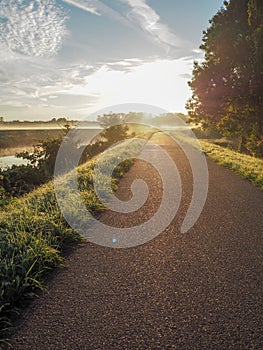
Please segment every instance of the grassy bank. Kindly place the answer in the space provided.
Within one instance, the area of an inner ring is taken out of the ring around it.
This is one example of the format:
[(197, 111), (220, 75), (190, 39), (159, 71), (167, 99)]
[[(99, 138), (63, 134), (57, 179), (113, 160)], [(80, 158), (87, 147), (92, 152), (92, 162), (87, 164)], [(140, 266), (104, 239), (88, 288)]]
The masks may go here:
[[(3, 335), (5, 328), (9, 327), (10, 315), (14, 314), (16, 309), (21, 308), (30, 297), (38, 290), (44, 288), (44, 278), (49, 270), (62, 264), (61, 253), (64, 247), (82, 239), (67, 223), (61, 213), (55, 197), (54, 183), (50, 182), (7, 206), (0, 212), (0, 325)], [(77, 175), (80, 194), (88, 210), (95, 214), (101, 212), (105, 209), (96, 196), (93, 188), (92, 175), (93, 169), (97, 159), (94, 158), (78, 168)], [(140, 152), (141, 148), (146, 141), (136, 142), (129, 139), (108, 151), (106, 162), (108, 166), (121, 155), (131, 154), (135, 157)], [(116, 188), (118, 180), (129, 168), (132, 164), (132, 160), (126, 160), (116, 167), (112, 179), (112, 187)], [(60, 181), (66, 185), (72, 175), (68, 174), (61, 177)]]
[(219, 146), (207, 141), (200, 141), (203, 150), (207, 156), (217, 163), (233, 171), (241, 177), (250, 181), (256, 186), (263, 190), (263, 159), (256, 158), (248, 155), (242, 154), (224, 147)]
[(176, 140), (186, 145), (197, 149), (202, 152), (202, 151), (212, 160), (218, 164), (227, 168), (235, 172), (235, 173), (243, 178), (248, 180), (256, 186), (262, 190), (263, 190), (263, 159), (251, 156), (238, 152), (227, 147), (223, 147), (222, 145), (215, 144), (213, 139), (208, 140), (198, 139), (191, 137), (186, 133), (176, 132), (172, 132), (171, 134), (174, 138)]

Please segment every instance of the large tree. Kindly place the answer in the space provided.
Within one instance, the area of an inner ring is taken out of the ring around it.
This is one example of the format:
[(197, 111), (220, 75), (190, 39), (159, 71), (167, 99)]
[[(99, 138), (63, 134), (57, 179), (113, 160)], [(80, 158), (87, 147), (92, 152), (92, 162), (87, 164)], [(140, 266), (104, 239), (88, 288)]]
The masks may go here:
[(237, 135), (245, 146), (254, 154), (263, 156), (263, 105), (262, 100), (263, 64), (262, 50), (263, 28), (263, 0), (230, 0), (230, 2), (224, 2), (224, 6), (210, 21), (210, 26), (203, 34), (203, 42), (200, 48), (205, 51), (205, 59), (200, 63), (195, 62), (192, 79), (189, 83), (192, 90), (192, 98), (186, 103), (192, 121), (201, 122), (205, 125), (213, 125), (227, 135)]

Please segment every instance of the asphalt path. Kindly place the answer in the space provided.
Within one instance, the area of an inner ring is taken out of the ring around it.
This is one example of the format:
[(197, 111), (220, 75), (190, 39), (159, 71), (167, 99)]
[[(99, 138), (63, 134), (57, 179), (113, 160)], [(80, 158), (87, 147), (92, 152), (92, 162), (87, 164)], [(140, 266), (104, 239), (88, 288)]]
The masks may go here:
[[(173, 158), (181, 174), (183, 193), (180, 209), (171, 224), (156, 238), (141, 246), (124, 249), (116, 249), (99, 246), (89, 242), (81, 243), (68, 258), (66, 268), (57, 270), (48, 284), (48, 290), (38, 297), (24, 313), (11, 340), (15, 350), (48, 350), (103, 349), (107, 350), (130, 349), (263, 349), (262, 314), (262, 272), (263, 192), (256, 188), (247, 181), (208, 160), (209, 178), (209, 190), (205, 207), (199, 219), (191, 230), (184, 234), (180, 234), (180, 228), (190, 202), (193, 190), (191, 169), (185, 156), (178, 146), (163, 136), (158, 135), (154, 138)], [(127, 200), (131, 197), (130, 186), (134, 178), (143, 178), (149, 186), (149, 197), (142, 209), (130, 214), (117, 214), (110, 211), (104, 213), (100, 220), (113, 226), (126, 227), (139, 224), (150, 218), (159, 207), (162, 196), (162, 183), (159, 174), (143, 161), (137, 161), (121, 181), (117, 193), (120, 199)]]

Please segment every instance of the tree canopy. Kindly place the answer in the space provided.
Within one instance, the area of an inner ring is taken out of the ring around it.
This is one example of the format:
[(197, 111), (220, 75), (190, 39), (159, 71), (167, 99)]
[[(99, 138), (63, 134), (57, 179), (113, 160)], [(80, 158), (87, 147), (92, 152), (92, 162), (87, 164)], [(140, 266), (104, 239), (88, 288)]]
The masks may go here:
[(213, 125), (227, 135), (237, 135), (242, 141), (242, 145), (254, 155), (263, 156), (263, 46), (263, 0), (232, 0), (224, 3), (224, 7), (211, 19), (209, 28), (203, 32), (203, 42), (200, 48), (204, 51), (205, 55), (203, 62), (194, 62), (193, 76), (189, 84), (192, 90), (192, 96), (186, 106), (192, 121), (200, 122), (204, 125)]

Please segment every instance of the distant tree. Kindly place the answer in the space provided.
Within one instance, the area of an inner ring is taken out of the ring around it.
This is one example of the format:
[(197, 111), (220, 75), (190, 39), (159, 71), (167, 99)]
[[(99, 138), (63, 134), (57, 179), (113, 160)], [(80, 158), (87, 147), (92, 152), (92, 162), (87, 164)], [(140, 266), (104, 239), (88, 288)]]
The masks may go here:
[(97, 120), (101, 126), (106, 127), (108, 127), (116, 124), (120, 124), (124, 123), (126, 118), (126, 114), (122, 113), (111, 113), (107, 114), (99, 115), (97, 118)]
[(69, 164), (71, 157), (73, 160), (76, 154), (77, 157), (78, 150), (78, 146), (77, 142), (73, 140), (73, 132), (70, 133), (70, 137), (68, 134), (71, 129), (72, 128), (70, 124), (65, 124), (63, 128), (63, 134), (57, 138), (49, 138), (34, 146), (34, 149), (33, 153), (29, 153), (28, 151), (22, 152), (16, 154), (17, 157), (22, 158), (28, 160), (30, 165), (35, 169), (37, 169), (42, 179), (42, 182), (45, 182), (53, 178), (54, 173), (54, 169), (57, 158), (57, 154), (63, 141), (64, 143), (64, 147), (67, 151), (64, 157), (60, 157), (58, 167), (62, 172), (69, 168), (70, 164)]
[(104, 129), (94, 141), (86, 147), (83, 153), (81, 159), (83, 163), (88, 159), (105, 150), (111, 146), (130, 137), (134, 136), (134, 133), (129, 131), (129, 126), (125, 122), (127, 119), (127, 114), (123, 113), (112, 113), (108, 114), (103, 114), (101, 117), (100, 115), (96, 118), (100, 125), (104, 127)]
[(47, 139), (34, 146), (34, 151), (31, 153), (26, 151), (15, 154), (17, 157), (22, 158), (28, 161), (28, 164), (24, 165), (13, 165), (12, 167), (5, 170), (0, 170), (0, 206), (4, 204), (8, 201), (8, 198), (20, 196), (33, 190), (37, 187), (52, 179), (54, 175), (54, 169), (57, 157), (57, 154), (63, 140), (64, 142), (66, 151), (65, 156), (60, 157), (60, 162), (57, 169), (61, 169), (61, 174), (69, 169), (69, 163), (71, 158), (74, 159), (74, 153), (78, 154), (78, 146), (70, 135), (67, 139), (67, 135), (71, 127), (65, 124), (63, 136), (53, 139)]
[(149, 121), (152, 125), (161, 126), (177, 126), (180, 121), (180, 119), (186, 121), (188, 120), (188, 116), (182, 113), (165, 113), (154, 117), (152, 117), (148, 119)]
[(106, 114), (97, 117), (97, 121), (106, 129), (104, 131), (100, 133), (100, 141), (98, 142), (103, 142), (105, 146), (106, 147), (126, 138), (129, 136), (129, 127), (125, 122), (127, 118), (127, 114), (121, 113), (115, 113), (113, 114)]
[(144, 113), (140, 112), (130, 112), (126, 115), (125, 119), (127, 122), (134, 123), (147, 123), (147, 118)]

